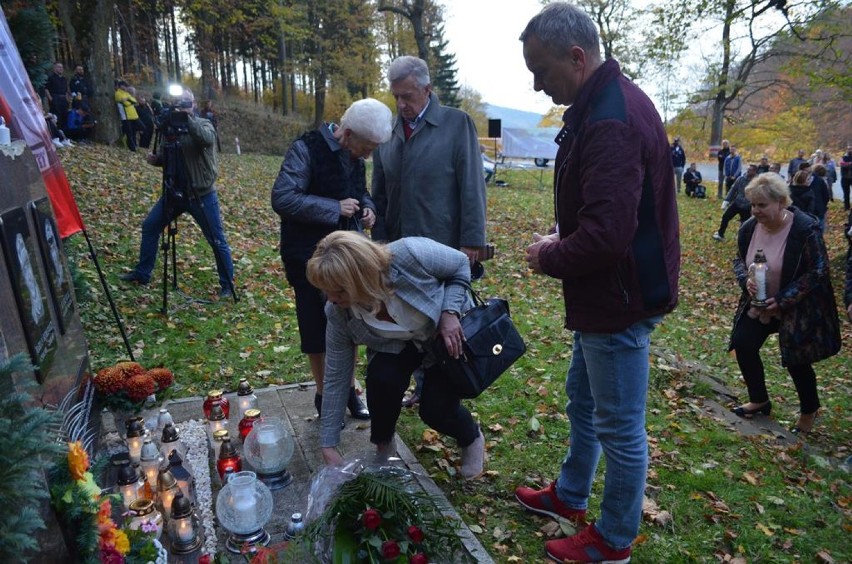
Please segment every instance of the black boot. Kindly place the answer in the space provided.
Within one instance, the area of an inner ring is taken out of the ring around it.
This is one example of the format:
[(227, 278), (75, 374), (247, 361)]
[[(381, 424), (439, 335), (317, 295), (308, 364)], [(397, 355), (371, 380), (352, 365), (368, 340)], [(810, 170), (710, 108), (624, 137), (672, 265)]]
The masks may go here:
[(358, 396), (354, 387), (350, 387), (348, 403), (348, 408), (352, 417), (361, 420), (370, 420), (370, 415), (369, 411)]

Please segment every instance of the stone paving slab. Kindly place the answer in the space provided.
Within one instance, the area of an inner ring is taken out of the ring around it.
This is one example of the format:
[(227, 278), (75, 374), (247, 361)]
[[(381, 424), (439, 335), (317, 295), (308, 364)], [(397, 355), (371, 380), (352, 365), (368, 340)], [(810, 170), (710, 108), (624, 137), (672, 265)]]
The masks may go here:
[[(284, 541), (284, 532), (292, 514), (296, 512), (306, 513), (312, 476), (324, 465), (319, 447), (319, 423), (313, 403), (315, 389), (313, 384), (295, 384), (255, 390), (262, 415), (281, 417), (286, 428), (296, 440), (294, 453), (288, 468), (293, 477), (291, 484), (284, 488), (273, 492), (274, 508), (272, 517), (266, 528), (271, 537), (270, 545), (274, 545)], [(345, 428), (341, 432), (341, 442), (339, 448), (344, 458), (356, 457), (367, 458), (375, 452), (375, 447), (369, 441), (369, 422), (352, 419), (347, 412)], [(443, 492), (428, 475), (407, 446), (396, 436), (397, 457), (392, 458), (393, 463), (403, 466), (414, 473), (421, 487), (441, 505), (451, 507)], [(204, 418), (202, 408), (204, 398), (194, 397), (168, 401), (162, 406), (167, 408), (179, 429), (180, 423), (193, 419), (203, 423)], [(449, 515), (457, 519), (461, 527), (460, 536), (466, 550), (477, 562), (488, 564), (494, 562), (476, 537), (453, 509)], [(103, 417), (102, 434), (114, 432), (115, 428), (112, 417)], [(232, 437), (238, 436), (237, 428), (238, 420), (229, 419), (229, 429)], [(142, 412), (145, 418), (155, 418), (160, 407)], [(223, 551), (227, 533), (219, 529), (219, 546)], [(233, 411), (236, 401), (228, 393)], [(241, 444), (236, 440), (236, 445), (241, 449)]]

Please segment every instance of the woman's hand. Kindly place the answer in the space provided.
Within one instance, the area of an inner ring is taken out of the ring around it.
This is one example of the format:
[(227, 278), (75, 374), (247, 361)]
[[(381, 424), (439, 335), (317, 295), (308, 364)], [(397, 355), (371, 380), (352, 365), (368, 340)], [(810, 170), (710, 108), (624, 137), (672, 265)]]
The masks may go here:
[(757, 287), (756, 283), (750, 274), (746, 282), (746, 289), (750, 296), (754, 297), (757, 292)]
[(458, 315), (445, 311), (442, 312), (438, 327), (438, 331), (450, 356), (455, 359), (459, 358), (462, 352), (462, 343), (465, 341)]
[(322, 455), (325, 463), (330, 466), (343, 466), (343, 458), (335, 447), (322, 447)]

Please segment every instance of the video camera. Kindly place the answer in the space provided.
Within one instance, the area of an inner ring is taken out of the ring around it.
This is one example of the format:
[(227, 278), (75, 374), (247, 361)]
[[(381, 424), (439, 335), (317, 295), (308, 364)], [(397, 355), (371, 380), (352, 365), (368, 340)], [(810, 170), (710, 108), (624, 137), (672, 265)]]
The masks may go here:
[(169, 94), (175, 102), (164, 106), (157, 118), (157, 130), (168, 140), (172, 140), (178, 135), (188, 133), (189, 112), (181, 110), (192, 109), (193, 101), (182, 99), (183, 89), (180, 85), (174, 84), (169, 87)]

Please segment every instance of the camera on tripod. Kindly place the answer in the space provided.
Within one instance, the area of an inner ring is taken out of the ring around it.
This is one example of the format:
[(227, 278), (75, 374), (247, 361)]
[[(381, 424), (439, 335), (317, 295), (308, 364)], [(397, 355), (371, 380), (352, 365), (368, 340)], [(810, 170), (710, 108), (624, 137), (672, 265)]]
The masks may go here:
[(184, 91), (183, 87), (177, 84), (173, 84), (169, 86), (169, 94), (174, 102), (168, 105), (164, 105), (162, 110), (157, 119), (157, 130), (168, 140), (175, 138), (178, 135), (188, 133), (189, 112), (182, 110), (190, 110), (193, 106), (193, 101), (182, 97)]

